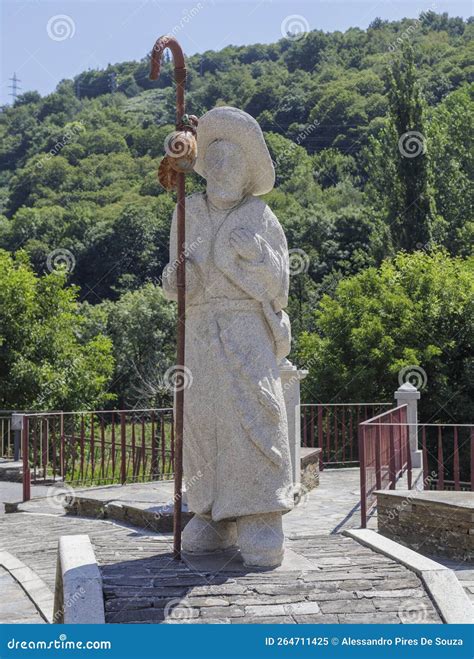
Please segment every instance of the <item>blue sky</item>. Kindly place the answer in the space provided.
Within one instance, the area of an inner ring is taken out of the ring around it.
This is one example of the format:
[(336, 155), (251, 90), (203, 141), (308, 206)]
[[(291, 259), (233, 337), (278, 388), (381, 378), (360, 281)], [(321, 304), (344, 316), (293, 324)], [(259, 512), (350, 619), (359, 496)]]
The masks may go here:
[(61, 79), (70, 78), (86, 69), (104, 68), (109, 63), (141, 58), (149, 51), (157, 37), (173, 30), (188, 55), (213, 48), (217, 50), (229, 44), (241, 45), (259, 42), (266, 43), (279, 40), (284, 20), (327, 31), (344, 30), (352, 26), (366, 27), (376, 17), (393, 20), (406, 16), (415, 18), (423, 11), (432, 10), (466, 18), (472, 11), (470, 0), (308, 0), (238, 0), (61, 0), (0, 0), (1, 39), (0, 66), (1, 79), (0, 104), (9, 102), (9, 79), (16, 71), (22, 91), (37, 89), (43, 94), (52, 92)]

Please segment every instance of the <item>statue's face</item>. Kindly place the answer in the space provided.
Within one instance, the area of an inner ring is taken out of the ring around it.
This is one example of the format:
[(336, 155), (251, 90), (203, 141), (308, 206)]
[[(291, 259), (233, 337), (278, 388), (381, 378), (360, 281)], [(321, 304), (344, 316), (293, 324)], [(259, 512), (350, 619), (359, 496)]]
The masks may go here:
[(242, 150), (238, 145), (222, 140), (217, 140), (208, 147), (204, 158), (208, 196), (217, 201), (226, 202), (237, 202), (244, 196), (247, 185), (246, 159)]

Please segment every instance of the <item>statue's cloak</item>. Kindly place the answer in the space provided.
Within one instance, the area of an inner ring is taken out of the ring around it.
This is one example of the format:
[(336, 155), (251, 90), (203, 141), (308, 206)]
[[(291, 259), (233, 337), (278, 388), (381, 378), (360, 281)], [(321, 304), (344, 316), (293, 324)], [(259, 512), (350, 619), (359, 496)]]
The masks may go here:
[[(278, 365), (290, 351), (290, 323), (284, 310), (288, 297), (288, 251), (284, 233), (276, 217), (262, 200), (251, 196), (231, 211), (210, 212), (205, 195), (197, 194), (186, 199), (186, 366), (190, 372), (191, 385), (185, 391), (184, 422), (184, 474), (189, 510), (199, 514), (210, 514), (215, 521), (246, 515), (289, 510), (293, 502), (287, 419)], [(230, 237), (233, 230), (241, 228), (257, 235), (263, 256), (256, 262), (241, 258), (231, 246)], [(168, 299), (176, 299), (176, 213), (174, 214), (170, 240), (170, 261), (163, 274), (163, 288)]]

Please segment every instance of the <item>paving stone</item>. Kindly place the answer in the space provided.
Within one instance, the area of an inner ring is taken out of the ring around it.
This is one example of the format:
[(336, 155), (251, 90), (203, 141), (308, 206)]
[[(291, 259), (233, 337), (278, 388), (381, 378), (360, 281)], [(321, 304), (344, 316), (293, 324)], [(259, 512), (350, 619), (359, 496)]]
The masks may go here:
[(382, 598), (396, 598), (400, 597), (413, 598), (418, 598), (423, 596), (423, 592), (419, 589), (407, 589), (405, 590), (374, 590), (356, 591), (356, 597), (360, 599), (367, 598), (367, 599)]
[(124, 588), (112, 586), (104, 587), (104, 594), (107, 599), (115, 598), (136, 597), (143, 596), (155, 598), (166, 597), (172, 598), (175, 597), (184, 597), (189, 591), (185, 588), (171, 588), (173, 587), (165, 588), (131, 588), (133, 587)]
[(294, 619), (288, 616), (268, 617), (246, 617), (234, 618), (229, 621), (233, 624), (294, 624)]
[(190, 597), (183, 600), (183, 604), (185, 604), (194, 607), (222, 607), (229, 606), (230, 603), (226, 599), (217, 597)]
[(226, 618), (222, 617), (218, 618), (207, 617), (205, 618), (195, 618), (183, 621), (170, 619), (164, 620), (162, 624), (222, 624), (229, 624), (243, 619), (241, 618)]
[(147, 598), (139, 597), (135, 598), (122, 598), (108, 599), (105, 603), (105, 611), (120, 611), (130, 609), (134, 609), (151, 608), (153, 605), (153, 601), (151, 598)]
[(291, 584), (257, 584), (251, 589), (255, 592), (264, 595), (277, 595), (284, 594), (288, 595), (295, 594), (301, 594), (301, 592), (308, 592), (312, 587), (311, 585), (303, 583), (297, 583)]
[(248, 590), (245, 586), (234, 583), (224, 583), (226, 584), (212, 585), (200, 586), (196, 586), (192, 587), (189, 591), (189, 595), (196, 596), (207, 595), (211, 594), (222, 595), (239, 595), (244, 593)]
[[(384, 590), (394, 590), (414, 588), (419, 587), (422, 585), (420, 580), (418, 576), (411, 572), (409, 572), (402, 578), (387, 578), (384, 582), (380, 582), (374, 585), (376, 588), (380, 588)], [(357, 588), (357, 590), (362, 590), (362, 588)]]
[(325, 601), (329, 601), (344, 600), (352, 599), (356, 600), (355, 592), (351, 594), (347, 591), (338, 591), (336, 592), (311, 592), (308, 596), (308, 600), (321, 602)]
[(393, 598), (389, 598), (391, 599), (374, 600), (374, 605), (377, 611), (388, 611), (397, 613), (406, 607), (407, 601), (405, 598), (398, 598), (400, 599)]
[(284, 615), (289, 615), (300, 614), (304, 615), (309, 614), (316, 614), (320, 613), (319, 605), (315, 602), (300, 602), (298, 603), (282, 604), (274, 605), (270, 604), (266, 605), (248, 606), (245, 607), (245, 614), (248, 616), (254, 616), (258, 617), (262, 616), (269, 617)]
[(232, 604), (250, 606), (248, 605), (271, 604), (282, 604), (299, 602), (305, 599), (305, 595), (259, 595), (255, 594), (252, 596), (251, 594), (246, 596), (231, 596), (229, 599)]
[(299, 614), (293, 616), (296, 623), (301, 624), (338, 624), (338, 619), (337, 615), (320, 614), (312, 615), (297, 615)]
[(205, 618), (209, 617), (220, 618), (221, 616), (230, 618), (244, 616), (244, 609), (237, 606), (231, 605), (226, 607), (215, 607), (205, 608), (201, 609), (201, 616)]
[(105, 588), (113, 585), (117, 585), (121, 587), (134, 586), (142, 588), (153, 587), (154, 583), (153, 580), (148, 577), (143, 578), (138, 576), (137, 577), (129, 576), (121, 578), (117, 578), (111, 579), (107, 577), (103, 577), (103, 581)]
[(321, 609), (323, 613), (369, 613), (375, 611), (375, 606), (371, 600), (351, 600), (347, 599), (345, 600), (340, 600), (325, 602), (321, 602)]
[[(370, 616), (370, 623), (375, 624), (401, 624), (401, 621), (397, 614), (393, 613), (372, 612)], [(369, 621), (367, 616), (359, 613), (347, 613), (338, 615), (338, 620), (339, 624), (367, 624)]]

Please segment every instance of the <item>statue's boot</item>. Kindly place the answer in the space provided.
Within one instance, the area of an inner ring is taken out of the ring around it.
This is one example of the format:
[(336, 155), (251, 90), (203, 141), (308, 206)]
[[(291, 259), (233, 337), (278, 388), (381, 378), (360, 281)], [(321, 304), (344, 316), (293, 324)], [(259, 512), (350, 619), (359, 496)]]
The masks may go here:
[(282, 563), (284, 552), (284, 537), (282, 525), (282, 512), (276, 512), (238, 517), (236, 521), (237, 527), (237, 536), (242, 558), (246, 567), (277, 567)]
[(237, 543), (237, 533), (235, 521), (229, 521), (225, 520), (217, 522), (213, 521), (210, 516), (196, 514), (185, 527), (182, 534), (182, 548), (184, 552), (191, 553), (204, 553), (236, 547)]

